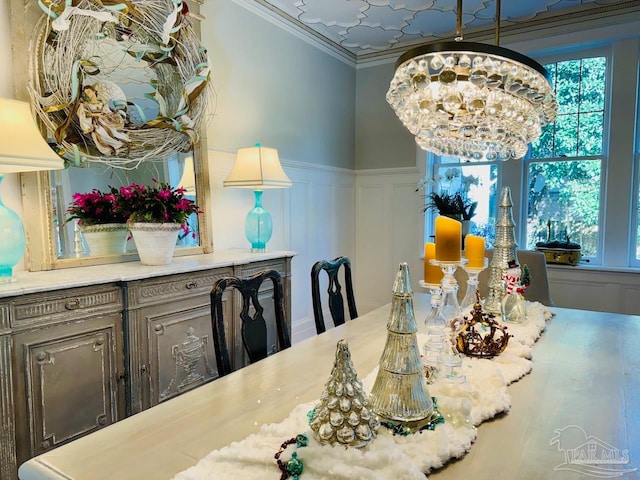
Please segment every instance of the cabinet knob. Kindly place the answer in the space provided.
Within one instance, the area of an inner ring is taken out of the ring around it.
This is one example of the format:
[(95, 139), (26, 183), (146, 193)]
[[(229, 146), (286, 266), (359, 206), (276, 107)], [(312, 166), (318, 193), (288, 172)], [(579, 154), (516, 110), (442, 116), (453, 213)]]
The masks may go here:
[(185, 286), (186, 286), (187, 289), (192, 289), (197, 287), (197, 282), (192, 280), (190, 281), (188, 281)]
[(79, 299), (71, 299), (65, 303), (65, 308), (68, 310), (74, 310), (79, 308), (80, 307), (80, 303)]

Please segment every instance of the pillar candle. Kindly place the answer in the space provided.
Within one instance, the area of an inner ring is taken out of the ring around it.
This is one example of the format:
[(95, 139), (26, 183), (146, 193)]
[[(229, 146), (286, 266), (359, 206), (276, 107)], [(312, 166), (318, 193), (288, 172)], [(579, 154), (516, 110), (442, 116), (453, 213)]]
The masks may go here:
[(431, 265), (428, 260), (435, 259), (436, 244), (431, 242), (425, 244), (424, 276), (424, 282), (430, 284), (440, 284), (443, 276), (442, 270), (439, 266)]
[(435, 220), (435, 228), (436, 260), (441, 261), (460, 261), (462, 226), (460, 222), (448, 217), (440, 215)]
[(485, 238), (469, 234), (465, 236), (465, 256), (468, 260), (468, 263), (467, 267), (472, 268), (484, 268), (485, 244)]

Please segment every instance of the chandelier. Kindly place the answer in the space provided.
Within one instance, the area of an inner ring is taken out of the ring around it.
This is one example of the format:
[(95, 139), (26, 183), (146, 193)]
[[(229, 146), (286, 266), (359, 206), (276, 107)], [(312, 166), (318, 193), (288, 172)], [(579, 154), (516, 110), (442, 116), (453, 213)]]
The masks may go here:
[(462, 0), (458, 0), (456, 41), (422, 45), (403, 54), (396, 62), (394, 75), (385, 98), (404, 125), (415, 137), (416, 143), (423, 149), (439, 155), (457, 157), (468, 160), (483, 161), (505, 160), (522, 157), (527, 153), (528, 144), (538, 139), (543, 126), (554, 121), (557, 109), (557, 102), (545, 68), (527, 56), (499, 46), (500, 0), (496, 3), (496, 46), (462, 41), (461, 27), (462, 13)]

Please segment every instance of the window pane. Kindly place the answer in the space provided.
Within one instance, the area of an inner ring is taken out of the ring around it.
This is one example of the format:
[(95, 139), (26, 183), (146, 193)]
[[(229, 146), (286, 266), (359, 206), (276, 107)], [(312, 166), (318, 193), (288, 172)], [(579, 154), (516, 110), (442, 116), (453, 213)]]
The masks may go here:
[(534, 249), (536, 243), (557, 240), (563, 241), (568, 239), (581, 245), (583, 257), (595, 257), (598, 249), (598, 226), (600, 203), (601, 160), (576, 160), (574, 161), (536, 162), (529, 164), (528, 184), (527, 249)]
[(579, 118), (578, 147), (577, 156), (585, 156), (600, 155), (602, 152), (602, 145), (604, 116), (602, 112), (591, 113), (581, 114)]
[(606, 79), (606, 57), (596, 57), (568, 61), (545, 65), (551, 76), (559, 105), (558, 114), (555, 124), (544, 127), (541, 137), (531, 145), (531, 158), (556, 158), (565, 156), (572, 157), (584, 155), (600, 155), (602, 151), (602, 137), (603, 133)]
[(473, 202), (477, 202), (474, 215), (471, 219), (470, 233), (484, 237), (488, 247), (492, 246), (495, 239), (495, 224), (497, 212), (497, 186), (498, 168), (496, 164), (460, 164), (458, 159), (443, 157), (440, 164), (434, 167), (435, 177), (439, 181), (432, 191), (439, 193), (460, 193), (463, 198)]
[(570, 156), (576, 156), (577, 150), (578, 126), (578, 115), (559, 115), (556, 120), (556, 127), (554, 147), (554, 153), (553, 157)]
[(604, 110), (604, 103), (605, 95), (604, 88), (606, 77), (606, 58), (601, 57), (595, 58), (587, 58), (582, 60), (582, 69), (580, 93), (580, 112), (600, 111)]
[(580, 64), (580, 60), (574, 60), (557, 63), (557, 72), (555, 80), (555, 86), (558, 104), (559, 104), (558, 113), (560, 115), (573, 114), (577, 113), (579, 108), (581, 71)]

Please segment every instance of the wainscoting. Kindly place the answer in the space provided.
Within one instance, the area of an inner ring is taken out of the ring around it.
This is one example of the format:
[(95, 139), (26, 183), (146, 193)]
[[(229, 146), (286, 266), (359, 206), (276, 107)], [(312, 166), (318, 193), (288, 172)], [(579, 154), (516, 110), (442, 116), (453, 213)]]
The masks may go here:
[[(274, 234), (266, 249), (295, 251), (297, 255), (292, 260), (292, 342), (297, 342), (316, 334), (312, 308), (310, 273), (312, 266), (317, 260), (334, 258), (341, 255), (349, 256), (357, 264), (355, 257), (355, 204), (355, 190), (356, 176), (354, 171), (287, 160), (281, 157), (282, 165), (293, 184), (290, 189), (268, 189), (263, 195), (263, 205), (273, 218)], [(244, 234), (244, 218), (253, 205), (253, 194), (250, 189), (223, 188), (222, 183), (233, 166), (235, 154), (209, 150), (209, 159), (214, 250), (232, 248), (250, 248)], [(356, 286), (356, 298), (360, 289)]]
[[(273, 217), (274, 233), (267, 249), (296, 251), (298, 255), (292, 259), (292, 317), (293, 341), (297, 342), (316, 334), (311, 305), (310, 270), (315, 261), (345, 255), (351, 257), (354, 271), (354, 287), (359, 314), (363, 314), (389, 302), (392, 297), (392, 285), (400, 262), (407, 262), (410, 268), (414, 292), (421, 292), (423, 236), (424, 224), (419, 193), (415, 191), (420, 174), (417, 168), (407, 168), (353, 171), (298, 162), (282, 158), (283, 167), (293, 183), (292, 188), (266, 190), (263, 196), (263, 204)], [(561, 307), (640, 314), (640, 272), (582, 267), (549, 266), (549, 278), (555, 303)], [(244, 217), (253, 206), (253, 195), (249, 189), (222, 188), (222, 182), (232, 168), (236, 154), (209, 151), (214, 249), (250, 248), (244, 236)]]

